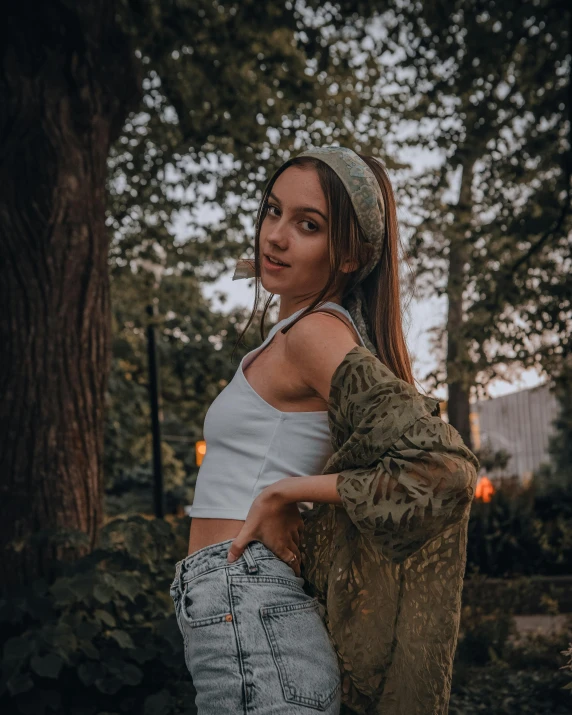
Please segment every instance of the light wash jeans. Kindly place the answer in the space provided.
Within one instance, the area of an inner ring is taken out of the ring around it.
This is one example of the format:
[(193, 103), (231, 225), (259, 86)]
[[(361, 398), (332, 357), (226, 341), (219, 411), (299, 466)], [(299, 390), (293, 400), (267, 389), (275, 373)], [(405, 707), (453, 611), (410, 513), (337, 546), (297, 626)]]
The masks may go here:
[(170, 592), (174, 602), (178, 624), (183, 636), (186, 663), (197, 691), (196, 704), (199, 715), (310, 715), (315, 712), (338, 715), (341, 707), (341, 684), (337, 658), (322, 617), (321, 607), (316, 599), (309, 596), (303, 590), (303, 579), (259, 541), (251, 541), (238, 560), (231, 564), (226, 561), (232, 539), (198, 550), (176, 564), (176, 573)]

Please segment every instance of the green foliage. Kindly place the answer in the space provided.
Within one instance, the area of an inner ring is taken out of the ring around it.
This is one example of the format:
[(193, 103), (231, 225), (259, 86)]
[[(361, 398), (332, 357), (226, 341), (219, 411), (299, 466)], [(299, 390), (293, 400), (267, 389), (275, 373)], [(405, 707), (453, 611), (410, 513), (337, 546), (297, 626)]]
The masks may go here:
[(565, 684), (563, 673), (546, 669), (540, 671), (535, 669), (515, 670), (502, 662), (496, 662), (486, 667), (456, 667), (450, 701), (449, 715), (520, 715), (570, 715), (570, 692), (562, 688)]
[(554, 431), (549, 441), (548, 451), (550, 456), (550, 462), (541, 466), (538, 470), (537, 483), (542, 490), (548, 492), (555, 489), (560, 489), (566, 492), (572, 492), (572, 356), (568, 355), (562, 363), (563, 367), (560, 373), (554, 379), (554, 388), (559, 407), (559, 413), (553, 424)]
[(497, 490), (488, 503), (475, 499), (472, 506), (468, 530), (467, 573), (475, 571), (491, 576), (507, 576), (515, 574), (544, 574), (548, 575), (569, 574), (572, 561), (572, 494), (558, 490), (538, 494), (533, 487), (513, 494), (508, 494), (501, 489)]
[[(238, 309), (226, 315), (213, 311), (196, 287), (195, 279), (171, 276), (157, 289), (160, 311), (156, 321), (157, 347), (159, 363), (162, 427), (162, 450), (167, 510), (175, 512), (177, 505), (191, 503), (198, 468), (195, 459), (195, 441), (203, 439), (203, 422), (208, 407), (233, 376), (236, 368), (230, 356), (238, 335), (238, 327), (246, 312)], [(109, 514), (152, 511), (152, 448), (148, 382), (146, 285), (141, 275), (118, 274), (112, 281), (113, 315), (113, 359), (108, 391), (105, 431), (104, 468), (106, 480), (106, 509)], [(238, 351), (240, 357), (246, 352), (244, 348)]]
[(463, 605), (461, 615), (460, 635), (456, 655), (460, 660), (477, 665), (483, 665), (491, 661), (496, 661), (504, 657), (509, 637), (515, 633), (515, 626), (513, 612), (500, 607), (491, 612), (485, 610), (481, 605)]
[[(453, 337), (457, 346), (454, 368), (466, 384), (484, 388), (494, 377), (511, 377), (522, 367), (534, 367), (551, 375), (569, 349), (571, 311), (569, 234), (572, 224), (570, 177), (572, 166), (570, 115), (570, 49), (567, 5), (551, 0), (506, 0), (502, 3), (483, 3), (478, 0), (404, 2), (390, 3), (396, 9), (395, 30), (388, 36), (388, 49), (401, 59), (391, 69), (400, 78), (398, 90), (392, 94), (396, 127), (406, 118), (410, 122), (401, 146), (439, 153), (439, 159), (410, 183), (412, 226), (409, 263), (416, 269), (411, 278), (418, 295), (447, 296), (464, 317), (454, 336), (445, 334), (445, 325), (435, 332), (435, 348), (444, 363), (446, 341)], [(452, 380), (441, 366), (428, 377), (435, 386)], [(452, 254), (457, 262), (450, 267)]]
[(492, 449), (489, 445), (484, 445), (481, 449), (474, 452), (479, 460), (481, 468), (485, 470), (486, 474), (496, 469), (505, 469), (507, 466), (512, 456), (510, 453), (503, 449), (497, 450)]
[[(572, 642), (569, 642), (566, 650), (560, 652), (569, 659), (567, 661), (562, 667), (563, 670), (567, 671), (567, 675), (572, 679)], [(565, 685), (565, 689), (572, 690), (572, 680)]]
[(572, 622), (568, 623), (561, 631), (547, 634), (535, 633), (517, 636), (512, 621), (512, 615), (500, 603), (495, 610), (486, 613), (477, 606), (463, 607), (459, 643), (454, 664), (452, 689), (449, 712), (453, 715), (471, 715), (484, 712), (494, 715), (518, 715), (522, 714), (564, 715), (570, 712), (569, 678), (566, 673), (565, 649), (572, 635)]
[(105, 713), (169, 713), (188, 712), (186, 704), (194, 702), (194, 693), (184, 662), (182, 639), (175, 620), (169, 587), (174, 575), (175, 563), (186, 555), (189, 519), (171, 522), (137, 517), (113, 520), (102, 530), (99, 546), (93, 553), (71, 565), (62, 564), (58, 577), (50, 584), (39, 580), (20, 594), (0, 603), (0, 639), (3, 645), (0, 685), (0, 711), (33, 715), (55, 712), (70, 715)]
[(479, 573), (470, 573), (465, 577), (463, 591), (463, 604), (473, 607), (478, 606), (482, 608), (484, 613), (493, 613), (497, 607), (521, 615), (539, 614), (554, 615), (567, 611), (572, 608), (570, 582), (568, 578), (537, 576), (518, 576), (511, 578), (495, 578)]

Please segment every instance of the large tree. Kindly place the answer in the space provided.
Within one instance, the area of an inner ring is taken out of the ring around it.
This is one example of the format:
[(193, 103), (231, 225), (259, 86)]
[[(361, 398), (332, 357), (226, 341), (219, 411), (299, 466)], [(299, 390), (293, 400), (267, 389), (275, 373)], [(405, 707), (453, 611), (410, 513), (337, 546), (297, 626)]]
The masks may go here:
[[(360, 107), (355, 95), (353, 73), (344, 44), (335, 45), (336, 32), (355, 40), (363, 24), (345, 1), (324, 9), (278, 2), (189, 2), (165, 0), (74, 3), (64, 0), (57, 3), (24, 2), (13, 6), (2, 22), (0, 60), (1, 191), (0, 196), (1, 383), (0, 484), (0, 582), (5, 589), (49, 571), (53, 556), (72, 556), (93, 546), (102, 516), (102, 450), (104, 403), (110, 364), (110, 294), (108, 255), (112, 235), (112, 264), (118, 269), (149, 258), (165, 241), (171, 244), (168, 262), (180, 272), (213, 257), (220, 263), (238, 253), (244, 218), (238, 210), (211, 235), (208, 248), (200, 238), (175, 246), (166, 226), (182, 203), (192, 206), (196, 189), (213, 183), (221, 206), (254, 191), (263, 178), (256, 169), (272, 155), (279, 162), (304, 132), (308, 141), (348, 136)], [(85, 535), (85, 546), (61, 538), (62, 529)], [(106, 184), (113, 189), (113, 206), (106, 223)]]
[(507, 1), (500, 5), (490, 0), (427, 0), (396, 4), (395, 28), (388, 36), (388, 45), (397, 58), (393, 71), (396, 82), (393, 117), (397, 126), (406, 119), (410, 128), (400, 145), (437, 152), (440, 158), (437, 168), (422, 171), (410, 185), (412, 213), (416, 214), (409, 249), (418, 296), (447, 296), (447, 318), (434, 343), (440, 358), (438, 368), (428, 377), (434, 386), (448, 384), (448, 417), (470, 445), (469, 399), (479, 385), (481, 392), (494, 377), (509, 377), (518, 368), (535, 367), (548, 373), (570, 347), (571, 305), (569, 235), (572, 228), (570, 180), (572, 165), (570, 135), (570, 98), (571, 16), (569, 4), (559, 0)]

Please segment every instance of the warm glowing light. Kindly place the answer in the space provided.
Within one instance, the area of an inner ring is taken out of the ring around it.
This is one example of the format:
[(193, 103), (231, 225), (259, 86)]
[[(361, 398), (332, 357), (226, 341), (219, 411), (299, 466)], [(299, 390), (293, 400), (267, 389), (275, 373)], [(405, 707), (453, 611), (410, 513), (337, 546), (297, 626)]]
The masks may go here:
[(204, 457), (206, 453), (206, 440), (199, 440), (201, 441), (196, 441), (195, 445), (195, 449), (196, 461), (197, 466), (200, 466)]
[(489, 478), (485, 474), (478, 480), (476, 488), (475, 498), (480, 499), (484, 502), (490, 502), (495, 489), (492, 483)]

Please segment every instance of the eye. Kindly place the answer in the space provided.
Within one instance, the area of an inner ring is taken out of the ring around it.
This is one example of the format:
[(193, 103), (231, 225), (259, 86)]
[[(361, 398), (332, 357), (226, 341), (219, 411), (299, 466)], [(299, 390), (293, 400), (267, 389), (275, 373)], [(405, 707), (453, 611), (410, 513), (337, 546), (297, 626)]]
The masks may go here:
[(319, 228), (317, 224), (312, 221), (308, 220), (304, 220), (300, 223), (305, 224), (306, 224), (307, 228), (305, 226), (304, 230), (306, 230), (310, 232), (315, 232)]
[(276, 206), (272, 204), (268, 203), (266, 203), (265, 208), (265, 212), (273, 216), (278, 216), (279, 214), (279, 208)]

